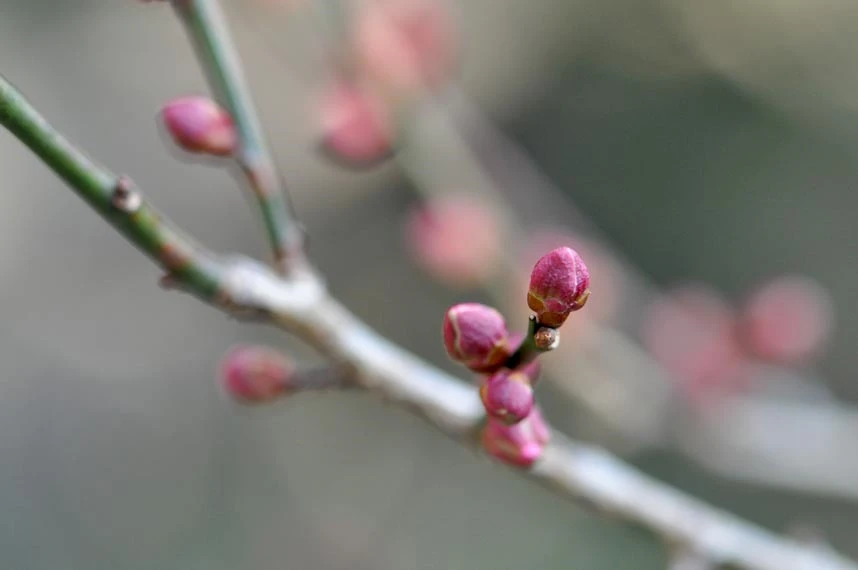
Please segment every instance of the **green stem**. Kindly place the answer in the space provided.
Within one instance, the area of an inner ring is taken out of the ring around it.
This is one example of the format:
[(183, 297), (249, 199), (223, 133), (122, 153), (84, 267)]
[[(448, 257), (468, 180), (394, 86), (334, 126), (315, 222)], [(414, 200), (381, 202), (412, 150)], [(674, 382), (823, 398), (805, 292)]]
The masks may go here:
[(207, 301), (213, 301), (218, 294), (221, 277), (220, 265), (210, 253), (201, 248), (144, 200), (128, 179), (118, 176), (92, 161), (49, 125), (20, 92), (0, 75), (0, 123), (29, 148), (95, 210), (130, 241), (160, 265), (177, 281), (190, 292)]
[(258, 203), (266, 231), (278, 268), (285, 273), (305, 265), (303, 249), (303, 233), (288, 199), (285, 187), (266, 143), (245, 77), (222, 10), (217, 0), (174, 0), (173, 5), (183, 22), (216, 98), (230, 111), (239, 134), (240, 148), (236, 158)]
[(514, 369), (520, 366), (531, 362), (536, 359), (539, 355), (554, 349), (554, 346), (547, 348), (540, 347), (536, 341), (537, 332), (543, 327), (537, 321), (535, 316), (530, 316), (528, 323), (528, 329), (524, 339), (518, 349), (510, 356), (505, 364), (507, 368)]

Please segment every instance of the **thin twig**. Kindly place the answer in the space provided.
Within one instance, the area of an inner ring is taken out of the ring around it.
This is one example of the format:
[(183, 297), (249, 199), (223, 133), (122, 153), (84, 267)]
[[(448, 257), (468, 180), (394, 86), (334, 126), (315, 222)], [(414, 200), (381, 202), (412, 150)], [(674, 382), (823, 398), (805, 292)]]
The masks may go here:
[[(663, 370), (627, 333), (605, 324), (587, 337), (587, 348), (561, 353), (543, 363), (543, 371), (563, 381), (556, 384), (580, 403), (607, 428), (623, 437), (627, 447), (673, 446), (701, 467), (726, 478), (805, 493), (818, 494), (858, 500), (858, 462), (852, 452), (854, 439), (858, 438), (858, 408), (843, 402), (782, 403), (754, 395), (736, 395), (722, 407), (726, 414), (738, 416), (737, 423), (682, 412), (683, 403)], [(537, 206), (542, 219), (548, 214), (555, 223), (574, 226), (577, 232), (604, 242), (606, 237), (565, 197), (537, 166), (493, 124), (458, 86), (445, 90), (444, 100), (423, 123), (431, 126), (431, 133), (405, 133), (410, 139), (397, 154), (404, 175), (412, 180), (416, 189), (427, 197), (463, 188), (479, 192), (487, 205), (509, 219), (509, 211), (503, 203), (516, 194), (527, 198), (512, 204), (517, 212)], [(653, 284), (625, 258), (612, 251), (615, 261), (620, 262), (640, 299), (648, 298), (655, 290)], [(495, 278), (486, 289), (494, 298), (506, 300), (509, 294), (503, 285), (510, 277)], [(801, 371), (789, 371), (802, 386), (818, 386), (821, 382)], [(765, 427), (761, 418), (767, 418), (775, 425), (792, 427), (790, 438)], [(503, 192), (503, 200), (497, 200), (481, 190), (486, 183)], [(447, 122), (457, 125), (456, 138), (461, 138), (466, 146), (444, 133)], [(275, 52), (270, 39), (256, 26), (253, 34)], [(321, 35), (329, 35), (325, 12), (319, 11)], [(484, 172), (472, 172), (471, 153)], [(282, 66), (297, 77), (302, 74), (282, 61)], [(760, 427), (749, 437), (745, 423)], [(417, 141), (421, 147), (418, 152), (410, 152), (408, 147)], [(445, 164), (445, 168), (423, 169), (426, 164)], [(567, 373), (573, 359), (576, 372), (573, 379)], [(459, 150), (467, 149), (464, 163)], [(439, 120), (435, 114), (440, 110), (445, 115)], [(817, 459), (803, 461), (807, 455)], [(432, 141), (420, 141), (428, 135)]]
[(230, 111), (237, 128), (240, 146), (236, 159), (258, 203), (277, 267), (285, 273), (302, 269), (305, 263), (303, 248), (303, 232), (294, 212), (281, 177), (266, 143), (242, 68), (222, 11), (217, 0), (173, 0), (173, 6), (184, 24), (216, 98)]
[[(181, 287), (229, 314), (250, 315), (294, 333), (334, 361), (352, 369), (359, 385), (411, 410), (444, 433), (471, 448), (479, 448), (476, 433), (483, 420), (483, 408), (473, 387), (439, 370), (374, 332), (328, 294), (314, 273), (308, 271), (286, 279), (259, 262), (243, 258), (219, 258), (195, 244), (145, 201), (140, 193), (124, 179), (88, 160), (48, 124), (13, 86), (0, 77), (0, 122), (130, 241), (175, 278)], [(749, 570), (858, 570), (858, 565), (834, 553), (808, 548), (793, 540), (785, 539), (712, 507), (652, 479), (600, 449), (572, 442), (555, 432), (541, 460), (524, 472), (531, 478), (565, 497), (577, 499), (645, 527), (676, 544), (684, 544), (716, 563), (730, 563)]]
[(146, 202), (128, 178), (118, 176), (96, 164), (55, 131), (16, 89), (4, 79), (0, 77), (0, 122), (37, 155), (83, 199), (122, 234), (144, 252), (191, 292), (206, 300), (212, 300), (217, 296), (219, 283), (222, 278), (221, 269), (214, 257), (177, 228)]
[(715, 565), (698, 553), (685, 548), (678, 548), (673, 554), (669, 563), (668, 570), (716, 570)]

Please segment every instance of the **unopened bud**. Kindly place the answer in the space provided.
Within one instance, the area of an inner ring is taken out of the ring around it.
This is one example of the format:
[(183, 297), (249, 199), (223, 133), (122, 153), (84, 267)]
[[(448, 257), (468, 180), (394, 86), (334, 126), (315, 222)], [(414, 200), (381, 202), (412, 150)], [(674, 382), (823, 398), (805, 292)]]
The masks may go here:
[(322, 148), (328, 156), (345, 165), (353, 167), (370, 167), (391, 156), (393, 149), (393, 126), (384, 104), (368, 92), (351, 83), (341, 82), (335, 86), (323, 97), (319, 111), (322, 131)]
[(671, 291), (663, 297), (656, 299), (647, 307), (642, 320), (642, 337), (643, 345), (676, 383), (681, 392), (695, 405), (711, 405), (726, 396), (744, 388), (744, 357), (736, 341), (736, 319), (731, 306), (715, 291), (704, 285), (687, 285)]
[(501, 229), (499, 221), (494, 212), (482, 202), (469, 195), (451, 194), (429, 200), (413, 210), (407, 219), (406, 238), (414, 259), (431, 275), (447, 285), (459, 287), (472, 287), (485, 283), (498, 267), (501, 256)]
[(461, 303), (453, 306), (446, 312), (443, 325), (443, 334), (445, 346), (450, 357), (477, 372), (490, 372), (501, 366), (509, 355), (508, 332), (504, 318), (496, 309), (477, 303)]
[(480, 389), (480, 395), (488, 415), (510, 425), (520, 422), (530, 414), (534, 405), (534, 398), (533, 389), (526, 374), (508, 369), (501, 369), (485, 379)]
[(161, 115), (167, 130), (177, 145), (189, 152), (219, 156), (229, 156), (236, 150), (238, 138), (233, 121), (229, 113), (212, 100), (204, 97), (192, 96), (172, 100), (162, 108)]
[(572, 248), (560, 247), (548, 253), (538, 260), (532, 271), (527, 298), (528, 306), (535, 311), (539, 325), (551, 327), (559, 327), (564, 323), (570, 313), (583, 307), (590, 293), (588, 288), (590, 279), (588, 270), (582, 259)]
[(482, 443), (485, 450), (494, 457), (508, 464), (523, 467), (529, 467), (541, 456), (550, 439), (550, 431), (538, 407), (534, 407), (529, 416), (524, 420), (514, 425), (508, 425), (495, 418), (489, 417), (482, 433)]
[(395, 2), (366, 2), (355, 19), (354, 50), (359, 64), (364, 72), (391, 94), (409, 96), (437, 87), (449, 76), (458, 52), (457, 36), (450, 8), (446, 3), (439, 0), (399, 0)]
[(810, 279), (797, 276), (783, 276), (775, 279), (760, 288), (749, 300), (742, 320), (743, 336), (747, 349), (760, 359), (787, 365), (800, 363), (817, 354), (825, 343), (832, 329), (833, 311), (829, 294), (817, 283)]
[(244, 403), (262, 403), (271, 401), (286, 394), (289, 390), (291, 378), (295, 371), (293, 362), (283, 354), (273, 349), (255, 346), (244, 346), (231, 349), (222, 360), (221, 375), (224, 388), (229, 396)]

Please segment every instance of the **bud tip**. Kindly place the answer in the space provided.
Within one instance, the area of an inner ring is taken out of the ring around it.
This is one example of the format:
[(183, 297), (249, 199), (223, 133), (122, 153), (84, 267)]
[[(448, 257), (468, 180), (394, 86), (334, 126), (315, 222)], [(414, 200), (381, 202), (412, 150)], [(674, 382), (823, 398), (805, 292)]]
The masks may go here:
[(232, 119), (228, 112), (210, 99), (197, 96), (190, 96), (172, 100), (162, 107), (161, 115), (167, 130), (177, 145), (183, 149), (193, 153), (220, 156), (230, 156), (235, 150), (238, 143), (238, 136)]

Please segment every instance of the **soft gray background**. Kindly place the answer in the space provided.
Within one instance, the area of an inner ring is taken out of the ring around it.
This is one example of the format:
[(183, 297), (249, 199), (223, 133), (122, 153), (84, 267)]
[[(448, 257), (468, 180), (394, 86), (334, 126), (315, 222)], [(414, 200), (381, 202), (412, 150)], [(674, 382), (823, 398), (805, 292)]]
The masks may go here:
[[(459, 449), (407, 415), (363, 396), (304, 396), (264, 410), (235, 409), (219, 396), (213, 377), (220, 354), (234, 342), (260, 341), (292, 347), (309, 362), (313, 356), (272, 331), (237, 324), (181, 295), (157, 289), (158, 272), (98, 219), (9, 136), (0, 136), (0, 308), (0, 556), (4, 567), (26, 569), (292, 569), (568, 568), (624, 570), (665, 568), (662, 546), (645, 533), (592, 516)], [(632, 259), (663, 284), (682, 278), (703, 278), (734, 295), (776, 271), (807, 271), (832, 290), (838, 307), (839, 333), (822, 369), (840, 395), (853, 398), (856, 269), (856, 123), (854, 43), (858, 14), (850, 2), (826, 1), (803, 7), (761, 0), (725, 3), (719, 11), (702, 2), (618, 0), (594, 4), (570, 0), (483, 0), (461, 3), (465, 39), (464, 84), (530, 150), (536, 159)], [(100, 161), (132, 176), (156, 203), (211, 247), (265, 255), (252, 213), (230, 179), (217, 170), (176, 162), (158, 138), (153, 115), (167, 98), (205, 89), (180, 27), (167, 7), (131, 2), (1, 0), (0, 5), (0, 68), (60, 128)], [(444, 306), (460, 297), (426, 281), (407, 261), (400, 234), (402, 213), (413, 198), (388, 168), (358, 175), (330, 169), (312, 153), (313, 127), (308, 111), (320, 73), (308, 27), (246, 1), (228, 3), (267, 127), (312, 237), (312, 252), (337, 294), (361, 316), (419, 353), (447, 367), (436, 331)], [(658, 475), (779, 530), (798, 519), (822, 526), (839, 548), (858, 556), (853, 537), (858, 521), (853, 506), (714, 481), (669, 455), (638, 459)], [(552, 403), (550, 386), (544, 395), (552, 415), (575, 414), (568, 406)]]

